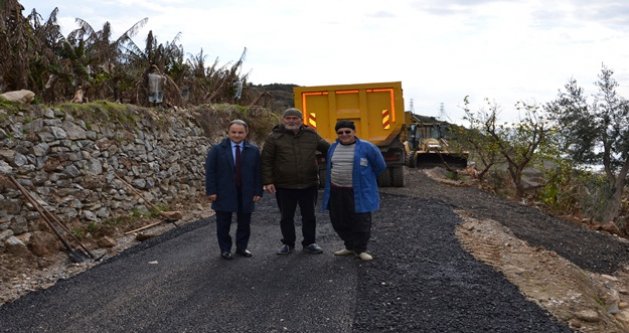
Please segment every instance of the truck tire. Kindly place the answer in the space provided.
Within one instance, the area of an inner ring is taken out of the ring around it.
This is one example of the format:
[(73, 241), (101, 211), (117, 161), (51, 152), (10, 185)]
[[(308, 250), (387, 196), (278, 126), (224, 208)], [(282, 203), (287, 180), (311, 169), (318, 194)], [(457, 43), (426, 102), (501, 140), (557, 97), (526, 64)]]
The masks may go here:
[(383, 171), (383, 172), (379, 174), (378, 179), (378, 186), (381, 187), (389, 187), (391, 186), (390, 173), (390, 168), (388, 168)]
[(403, 187), (404, 185), (404, 177), (403, 166), (398, 166), (396, 167), (390, 168), (391, 182), (391, 186), (394, 187)]

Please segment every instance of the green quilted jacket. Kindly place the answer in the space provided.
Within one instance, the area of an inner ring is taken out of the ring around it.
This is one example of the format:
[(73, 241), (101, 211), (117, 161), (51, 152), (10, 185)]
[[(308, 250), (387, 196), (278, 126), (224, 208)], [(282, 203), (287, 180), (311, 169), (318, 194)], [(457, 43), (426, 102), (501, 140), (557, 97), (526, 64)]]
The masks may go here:
[(264, 185), (273, 184), (277, 187), (291, 189), (300, 189), (318, 185), (318, 168), (316, 158), (316, 152), (319, 151), (325, 156), (329, 147), (328, 142), (323, 139), (311, 128), (304, 126), (295, 134), (293, 131), (288, 130), (282, 125), (278, 125), (273, 128), (271, 133), (267, 138), (264, 144), (261, 156), (262, 166), (262, 182)]

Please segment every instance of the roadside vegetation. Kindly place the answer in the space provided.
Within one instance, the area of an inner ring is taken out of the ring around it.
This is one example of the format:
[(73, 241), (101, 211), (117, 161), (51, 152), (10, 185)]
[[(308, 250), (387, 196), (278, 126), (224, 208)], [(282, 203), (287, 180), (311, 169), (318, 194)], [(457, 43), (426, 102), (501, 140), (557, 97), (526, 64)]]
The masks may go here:
[(249, 108), (256, 106), (265, 107), (276, 111), (287, 106), (282, 103), (274, 103), (273, 95), (279, 91), (276, 101), (285, 99), (283, 92), (292, 85), (276, 85), (267, 90), (248, 82), (248, 73), (244, 73), (242, 67), (246, 57), (246, 46), (238, 60), (220, 64), (218, 57), (211, 62), (202, 49), (196, 54), (187, 53), (179, 42), (180, 34), (169, 41), (161, 42), (150, 30), (143, 39), (146, 43), (139, 45), (133, 40), (148, 21), (148, 18), (141, 19), (119, 36), (112, 35), (112, 28), (109, 21), (99, 28), (80, 18), (76, 18), (77, 28), (64, 36), (57, 21), (58, 9), (54, 9), (46, 18), (34, 9), (29, 13), (23, 13), (24, 7), (16, 0), (0, 1), (0, 92), (27, 89), (35, 93), (36, 102), (51, 104), (71, 101), (77, 103), (101, 100), (147, 106), (162, 106), (167, 107), (224, 103), (237, 104)]
[[(629, 101), (617, 93), (618, 82), (613, 78), (613, 71), (603, 65), (596, 84), (599, 90), (589, 98), (574, 79), (570, 80), (553, 100), (543, 105), (518, 103), (514, 106), (523, 117), (519, 122), (510, 124), (497, 122), (501, 107), (486, 99), (486, 107), (470, 110), (467, 96), (464, 101), (466, 126), (457, 129), (456, 135), (461, 148), (469, 150), (477, 171), (476, 176), (484, 186), (499, 194), (535, 202), (554, 214), (564, 216), (625, 237), (629, 236), (629, 199), (625, 189), (629, 170)], [(524, 187), (523, 174), (529, 166), (543, 172), (543, 182), (534, 186)]]

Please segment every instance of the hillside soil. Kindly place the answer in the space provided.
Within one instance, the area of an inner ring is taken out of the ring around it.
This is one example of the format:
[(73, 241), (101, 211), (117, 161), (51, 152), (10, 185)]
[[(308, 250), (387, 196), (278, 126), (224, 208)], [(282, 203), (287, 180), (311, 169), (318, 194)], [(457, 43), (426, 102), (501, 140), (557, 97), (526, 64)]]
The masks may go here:
[[(438, 200), (451, 206), (462, 221), (457, 228), (456, 235), (463, 247), (478, 260), (485, 263), (501, 273), (527, 297), (575, 330), (585, 332), (629, 332), (629, 245), (626, 240), (553, 218), (535, 208), (496, 198), (481, 191), (473, 180), (452, 182), (438, 169), (425, 170), (405, 169), (407, 184), (402, 188), (383, 188), (382, 192), (412, 198)], [(74, 264), (69, 262), (65, 253), (61, 252), (46, 258), (29, 256), (19, 257), (5, 253), (0, 254), (0, 304), (10, 302), (31, 291), (50, 287), (60, 279), (64, 279), (97, 265), (93, 262)], [(105, 249), (93, 249), (110, 257), (138, 243), (137, 235), (118, 234), (115, 246)], [(176, 223), (182, 225), (213, 214), (202, 201), (184, 208), (184, 218)], [(142, 232), (145, 238), (160, 234), (177, 227), (171, 224), (163, 223), (156, 227)]]

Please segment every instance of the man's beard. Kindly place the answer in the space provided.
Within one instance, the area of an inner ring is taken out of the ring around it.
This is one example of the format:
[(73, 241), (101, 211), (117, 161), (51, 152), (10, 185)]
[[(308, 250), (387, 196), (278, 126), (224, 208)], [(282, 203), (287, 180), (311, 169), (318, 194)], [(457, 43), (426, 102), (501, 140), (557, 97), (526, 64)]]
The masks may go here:
[(291, 125), (286, 124), (284, 125), (286, 129), (291, 130), (296, 130), (300, 128), (300, 125), (298, 124), (289, 124)]

